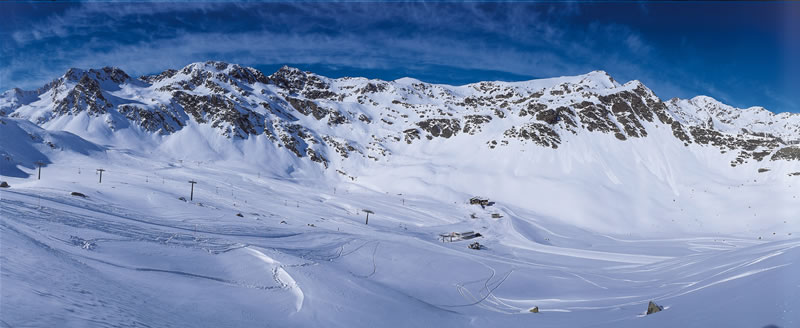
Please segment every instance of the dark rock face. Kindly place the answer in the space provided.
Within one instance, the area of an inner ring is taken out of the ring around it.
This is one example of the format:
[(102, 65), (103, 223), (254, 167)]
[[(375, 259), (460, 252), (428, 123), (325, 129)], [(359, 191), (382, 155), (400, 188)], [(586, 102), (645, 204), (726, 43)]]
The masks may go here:
[(388, 84), (386, 83), (366, 83), (368, 84), (363, 87), (356, 92), (362, 94), (369, 93), (377, 93), (386, 91), (388, 88)]
[(310, 156), (312, 155), (318, 159), (314, 161), (320, 161), (325, 157), (322, 157), (312, 150), (310, 148), (310, 144), (315, 144), (319, 143), (314, 137), (310, 130), (299, 124), (288, 124), (290, 125), (276, 127), (276, 133), (283, 146), (285, 147), (298, 157)]
[(115, 67), (104, 67), (99, 70), (89, 70), (89, 74), (94, 74), (95, 79), (100, 80), (109, 80), (117, 84), (121, 84), (130, 79), (130, 76), (126, 74), (123, 70)]
[(90, 78), (88, 74), (83, 74), (78, 83), (68, 93), (63, 99), (55, 101), (53, 112), (60, 115), (69, 114), (76, 115), (86, 110), (91, 116), (98, 116), (104, 114), (113, 107), (103, 95), (100, 86), (96, 80)]
[(329, 112), (328, 110), (317, 105), (314, 101), (297, 99), (298, 98), (286, 97), (286, 99), (291, 105), (295, 109), (302, 114), (307, 116), (311, 113), (316, 120), (320, 120), (326, 116)]
[(520, 110), (519, 115), (519, 116), (534, 115), (539, 112), (547, 109), (547, 105), (540, 103), (535, 102), (532, 102), (528, 103), (527, 107)]
[(464, 118), (464, 123), (463, 132), (472, 135), (476, 134), (481, 132), (481, 125), (488, 123), (492, 120), (492, 116), (486, 115), (466, 115)]
[(674, 120), (671, 124), (671, 128), (675, 137), (682, 141), (686, 144), (692, 143), (691, 138), (688, 136), (680, 123)]
[(578, 116), (586, 129), (591, 132), (596, 131), (607, 133), (612, 133), (619, 134), (620, 132), (619, 128), (611, 119), (611, 112), (604, 107), (584, 100), (582, 103), (573, 106), (578, 110)]
[(562, 121), (567, 129), (568, 130), (574, 133), (578, 125), (575, 121), (575, 113), (570, 108), (561, 106), (556, 109), (557, 121)]
[(553, 109), (549, 109), (549, 110), (542, 111), (538, 113), (537, 112), (536, 118), (537, 120), (545, 122), (552, 125), (557, 123), (559, 121), (559, 117), (558, 113), (554, 110)]
[(249, 84), (253, 84), (257, 82), (265, 84), (269, 83), (269, 79), (260, 71), (256, 69), (248, 67), (245, 68), (238, 65), (232, 65), (232, 69), (227, 73), (231, 78), (243, 83)]
[(556, 150), (561, 141), (559, 135), (552, 129), (545, 124), (537, 123), (528, 123), (519, 128), (513, 127), (504, 132), (504, 136), (511, 138), (516, 138), (522, 140), (529, 140), (539, 145), (546, 147), (550, 147)]
[(205, 95), (194, 95), (181, 91), (177, 91), (172, 94), (177, 103), (182, 106), (185, 112), (192, 116), (194, 120), (200, 123), (210, 122), (214, 128), (223, 128), (223, 135), (230, 137), (246, 138), (250, 135), (259, 134), (264, 128), (263, 124), (264, 120), (263, 116), (259, 114), (246, 109), (239, 109), (231, 100), (217, 94)]
[(459, 119), (429, 119), (418, 122), (417, 124), (421, 129), (429, 133), (434, 137), (449, 138), (457, 134), (461, 128)]
[(340, 112), (339, 111), (331, 110), (329, 113), (328, 121), (328, 125), (339, 125), (346, 124), (350, 123), (350, 120)]
[(273, 84), (284, 90), (290, 94), (301, 95), (309, 99), (335, 99), (339, 96), (330, 90), (329, 85), (315, 75), (295, 68), (284, 66), (276, 72), (265, 79), (268, 83)]
[(723, 147), (733, 142), (733, 137), (724, 135), (716, 130), (699, 127), (690, 127), (690, 132), (695, 141), (700, 144), (717, 146), (718, 147)]
[(618, 122), (622, 125), (625, 132), (629, 137), (644, 137), (648, 135), (645, 129), (637, 118), (634, 111), (631, 106), (624, 102), (615, 102), (612, 106), (611, 111), (616, 117)]
[(771, 158), (772, 161), (779, 160), (800, 160), (800, 147), (795, 147), (789, 146), (791, 147), (786, 147), (782, 148), (775, 152)]
[(307, 74), (295, 68), (291, 68), (287, 66), (284, 66), (268, 78), (269, 82), (291, 93), (296, 93), (304, 88), (308, 81)]
[(168, 69), (157, 75), (152, 75), (144, 76), (140, 77), (140, 80), (152, 84), (166, 79), (171, 78), (177, 74), (179, 70), (172, 69)]
[(403, 131), (404, 137), (404, 141), (405, 139), (406, 143), (411, 144), (413, 140), (420, 139), (420, 135), (419, 130), (415, 129), (408, 129)]
[(326, 168), (328, 168), (328, 160), (322, 155), (317, 153), (317, 152), (310, 148), (306, 148), (306, 152), (309, 158), (313, 161), (321, 164)]
[(327, 144), (337, 152), (344, 158), (348, 158), (351, 152), (361, 152), (347, 141), (340, 141), (333, 137), (329, 136), (324, 136), (323, 139)]
[(164, 105), (159, 106), (156, 110), (149, 110), (139, 106), (126, 104), (118, 106), (118, 112), (123, 115), (128, 119), (136, 123), (148, 132), (156, 132), (163, 135), (173, 133), (185, 125), (177, 118), (181, 116), (170, 108)]
[(293, 115), (289, 113), (280, 106), (273, 106), (268, 103), (264, 102), (263, 101), (260, 105), (264, 108), (270, 113), (276, 116), (281, 119), (289, 121), (297, 121), (298, 119)]

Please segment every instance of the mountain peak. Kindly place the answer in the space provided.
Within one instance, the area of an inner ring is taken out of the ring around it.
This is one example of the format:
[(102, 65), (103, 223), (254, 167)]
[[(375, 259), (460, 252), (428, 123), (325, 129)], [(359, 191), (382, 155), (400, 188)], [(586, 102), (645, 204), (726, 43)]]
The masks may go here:
[(106, 66), (99, 69), (91, 69), (87, 70), (78, 68), (71, 68), (67, 70), (63, 76), (63, 79), (70, 81), (77, 82), (85, 78), (89, 78), (99, 81), (97, 82), (110, 81), (120, 84), (130, 79), (130, 76), (121, 69), (117, 67)]
[(614, 88), (620, 86), (606, 71), (600, 70), (596, 70), (591, 72), (584, 74), (582, 79), (579, 84), (585, 85), (595, 89), (609, 89)]
[(305, 86), (309, 79), (310, 72), (305, 72), (297, 68), (292, 67), (285, 65), (278, 70), (276, 72), (269, 76), (269, 80), (276, 85), (291, 92), (295, 92), (301, 89)]

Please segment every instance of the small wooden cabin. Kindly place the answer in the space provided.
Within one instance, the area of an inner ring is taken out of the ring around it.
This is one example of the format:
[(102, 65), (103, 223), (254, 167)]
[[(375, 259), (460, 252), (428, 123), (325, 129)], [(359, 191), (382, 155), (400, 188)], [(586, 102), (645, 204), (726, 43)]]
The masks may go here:
[(477, 197), (472, 197), (470, 200), (470, 204), (472, 205), (476, 205), (487, 206), (491, 204), (487, 198), (479, 197), (475, 196)]

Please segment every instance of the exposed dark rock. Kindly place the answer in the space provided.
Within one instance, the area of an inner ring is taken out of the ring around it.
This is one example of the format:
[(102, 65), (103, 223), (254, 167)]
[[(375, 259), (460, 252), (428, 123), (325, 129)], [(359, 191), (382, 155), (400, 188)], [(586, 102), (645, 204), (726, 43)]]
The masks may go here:
[(245, 109), (239, 110), (235, 104), (231, 100), (217, 94), (203, 95), (194, 95), (181, 91), (177, 91), (172, 94), (177, 103), (183, 107), (185, 112), (189, 114), (199, 123), (204, 123), (208, 122), (212, 123), (212, 127), (223, 129), (223, 135), (230, 137), (246, 138), (250, 135), (259, 134), (264, 128), (263, 124), (264, 120), (263, 116), (255, 112)]
[(319, 106), (313, 101), (307, 100), (303, 100), (291, 97), (286, 97), (286, 99), (296, 110), (304, 115), (308, 116), (309, 114), (313, 114), (313, 117), (319, 120), (325, 117), (329, 113), (328, 109)]
[(622, 125), (625, 132), (629, 137), (643, 137), (647, 136), (647, 133), (642, 125), (637, 118), (632, 108), (627, 103), (618, 101), (613, 104), (611, 110), (616, 117), (618, 122)]
[(650, 301), (648, 305), (646, 314), (648, 315), (659, 312), (663, 310), (663, 307), (658, 305), (652, 301)]
[(492, 120), (492, 116), (486, 115), (465, 115), (464, 118), (464, 123), (463, 132), (472, 135), (481, 132), (481, 125), (489, 122)]
[(367, 83), (366, 85), (356, 92), (362, 94), (371, 93), (385, 92), (388, 88), (388, 84), (386, 83)]
[(692, 143), (691, 138), (686, 133), (684, 130), (682, 125), (677, 121), (673, 121), (671, 124), (672, 132), (673, 130), (673, 135), (680, 140), (686, 143)]
[(312, 149), (310, 148), (306, 148), (306, 152), (309, 157), (312, 161), (322, 164), (326, 169), (328, 166), (329, 161), (323, 155), (318, 153)]
[(729, 136), (726, 136), (716, 130), (699, 127), (690, 127), (689, 129), (692, 136), (697, 143), (702, 144), (711, 145), (719, 147), (724, 147), (733, 142), (733, 138)]
[(88, 197), (84, 194), (79, 192), (71, 192), (70, 195), (84, 198), (86, 198)]
[(575, 129), (578, 126), (573, 118), (575, 114), (570, 108), (561, 106), (563, 107), (557, 107), (556, 112), (558, 121), (563, 121), (566, 128), (574, 133)]
[(597, 131), (607, 133), (621, 134), (619, 128), (611, 119), (611, 112), (604, 107), (587, 101), (584, 101), (579, 104), (574, 105), (574, 108), (578, 109), (578, 115), (584, 127), (590, 131)]
[(338, 141), (330, 136), (324, 136), (323, 139), (326, 143), (340, 154), (344, 158), (348, 158), (351, 152), (357, 151), (357, 149), (345, 141)]
[(519, 115), (520, 116), (525, 116), (529, 114), (531, 115), (535, 115), (536, 113), (547, 109), (547, 105), (539, 103), (533, 102), (532, 102), (528, 104), (526, 108), (520, 110)]
[(528, 123), (519, 128), (513, 127), (505, 131), (504, 136), (518, 138), (521, 140), (530, 140), (542, 146), (549, 147), (556, 149), (560, 143), (560, 136), (552, 129), (545, 124), (537, 123)]
[(330, 110), (328, 120), (328, 125), (338, 125), (350, 123), (346, 116), (344, 116), (341, 112), (334, 110)]
[(287, 66), (284, 66), (268, 77), (269, 82), (291, 93), (296, 93), (304, 88), (308, 79), (307, 74), (296, 68), (291, 68)]
[(420, 135), (419, 130), (418, 130), (414, 128), (412, 129), (408, 129), (403, 131), (405, 141), (409, 144), (411, 144), (413, 140), (418, 139), (420, 139)]
[(270, 80), (260, 71), (254, 68), (248, 67), (242, 67), (238, 65), (232, 65), (231, 69), (229, 70), (228, 75), (232, 78), (240, 82), (250, 84), (254, 84), (255, 82), (259, 82), (265, 84), (269, 83)]
[(775, 152), (771, 158), (772, 161), (779, 160), (800, 160), (800, 147), (789, 146), (782, 148)]
[(416, 123), (422, 130), (426, 131), (434, 137), (438, 137), (449, 138), (452, 136), (456, 135), (461, 128), (459, 119), (427, 119)]
[(117, 111), (128, 119), (136, 123), (147, 131), (156, 132), (163, 135), (173, 133), (185, 125), (177, 118), (181, 115), (172, 108), (162, 105), (155, 109), (150, 110), (136, 105), (127, 104), (118, 106)]
[(159, 82), (165, 79), (171, 78), (178, 73), (178, 71), (174, 69), (168, 69), (157, 75), (152, 75), (144, 76), (140, 77), (140, 81), (141, 80), (148, 83), (152, 83)]
[(275, 115), (284, 120), (291, 121), (296, 121), (298, 120), (295, 116), (288, 112), (284, 110), (282, 106), (271, 106), (269, 103), (263, 102), (260, 105), (273, 115)]
[(760, 161), (768, 155), (770, 154), (770, 151), (763, 151), (759, 152), (753, 152), (752, 155), (753, 159), (757, 160), (755, 161)]
[(316, 90), (308, 90), (303, 92), (303, 96), (304, 96), (309, 99), (334, 99), (338, 97), (339, 95), (331, 91), (327, 90), (318, 90), (314, 89)]
[(559, 117), (556, 111), (552, 109), (549, 109), (544, 111), (537, 113), (536, 118), (537, 120), (545, 122), (549, 124), (555, 124), (559, 121)]
[(104, 114), (113, 107), (103, 95), (100, 86), (96, 80), (90, 78), (88, 74), (83, 74), (78, 82), (67, 94), (63, 99), (56, 100), (54, 104), (53, 112), (60, 115), (69, 114), (76, 115), (81, 112), (86, 111), (93, 116), (98, 116)]

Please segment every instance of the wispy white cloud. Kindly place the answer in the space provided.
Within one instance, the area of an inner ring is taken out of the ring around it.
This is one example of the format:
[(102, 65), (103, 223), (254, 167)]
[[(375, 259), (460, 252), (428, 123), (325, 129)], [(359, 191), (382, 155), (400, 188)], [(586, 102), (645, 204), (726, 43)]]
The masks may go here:
[[(575, 29), (560, 20), (580, 13), (580, 5), (552, 6), (540, 4), (495, 5), (478, 3), (461, 4), (401, 3), (384, 5), (377, 11), (375, 3), (331, 4), (281, 4), (273, 6), (243, 3), (213, 3), (166, 3), (154, 5), (130, 4), (82, 4), (29, 26), (11, 32), (13, 47), (33, 47), (38, 44), (61, 42), (64, 46), (12, 56), (0, 68), (0, 78), (26, 88), (36, 87), (60, 75), (70, 67), (119, 66), (133, 75), (152, 73), (168, 68), (177, 68), (192, 62), (213, 59), (252, 65), (292, 63), (324, 64), (372, 69), (389, 69), (405, 66), (435, 65), (466, 69), (487, 70), (539, 77), (580, 74), (597, 69), (605, 69), (619, 79), (639, 79), (663, 94), (686, 94), (682, 87), (662, 80), (637, 59), (645, 57), (657, 60), (653, 46), (638, 32), (622, 25), (593, 23), (585, 29)], [(234, 17), (218, 17), (235, 21), (238, 15), (254, 23), (254, 27), (219, 31), (210, 16), (233, 10)], [(119, 31), (121, 38), (96, 37), (104, 31)], [(172, 25), (164, 26), (155, 18), (172, 19)], [(123, 37), (134, 33), (138, 35), (134, 42)], [(79, 46), (69, 44), (69, 40), (75, 40)]]

